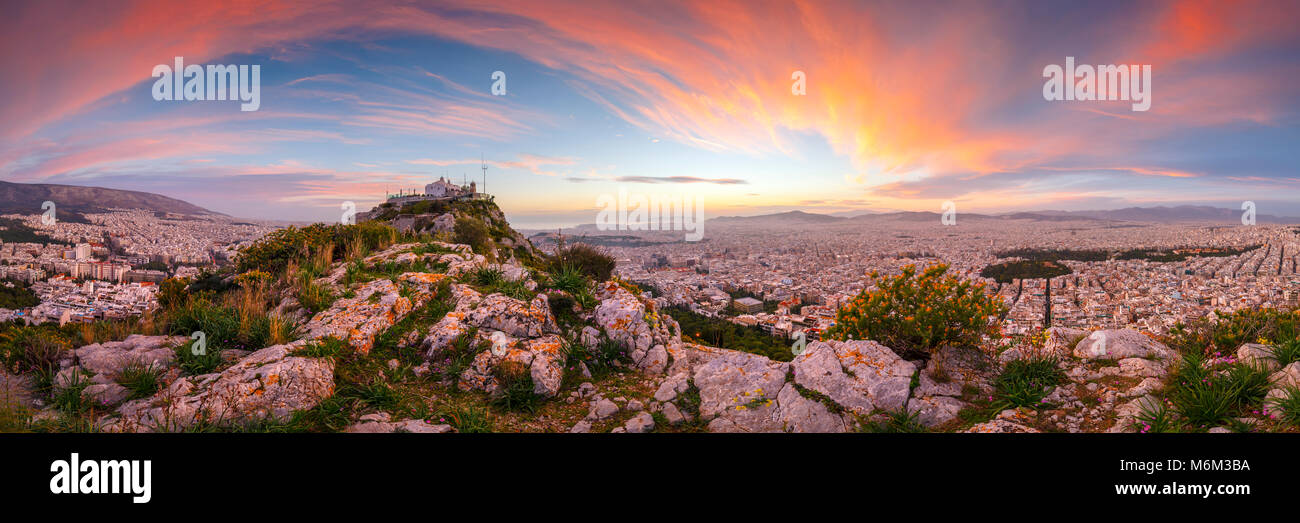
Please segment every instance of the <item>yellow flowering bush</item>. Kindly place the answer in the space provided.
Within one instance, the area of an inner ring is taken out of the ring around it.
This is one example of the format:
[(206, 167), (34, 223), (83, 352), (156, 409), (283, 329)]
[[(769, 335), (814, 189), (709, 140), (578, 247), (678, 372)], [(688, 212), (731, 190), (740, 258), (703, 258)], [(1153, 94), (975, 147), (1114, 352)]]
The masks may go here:
[(998, 331), (996, 324), (990, 320), (1002, 314), (1006, 307), (1000, 299), (985, 292), (985, 285), (949, 275), (947, 264), (937, 264), (918, 272), (916, 265), (907, 265), (897, 276), (882, 276), (875, 272), (871, 274), (876, 288), (865, 290), (838, 310), (835, 325), (826, 332), (830, 339), (874, 340), (898, 351), (917, 352), (931, 352), (945, 345), (975, 346), (979, 344), (985, 335), (994, 336)]

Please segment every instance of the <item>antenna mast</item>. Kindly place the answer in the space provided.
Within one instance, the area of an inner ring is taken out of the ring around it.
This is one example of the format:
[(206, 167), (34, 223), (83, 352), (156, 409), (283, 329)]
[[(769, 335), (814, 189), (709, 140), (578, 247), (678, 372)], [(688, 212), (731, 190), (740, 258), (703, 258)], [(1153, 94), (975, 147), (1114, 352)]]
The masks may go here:
[(486, 174), (488, 167), (485, 162), (485, 161), (483, 156), (481, 152), (481, 168), (483, 172), (483, 187), (482, 192), (486, 195)]

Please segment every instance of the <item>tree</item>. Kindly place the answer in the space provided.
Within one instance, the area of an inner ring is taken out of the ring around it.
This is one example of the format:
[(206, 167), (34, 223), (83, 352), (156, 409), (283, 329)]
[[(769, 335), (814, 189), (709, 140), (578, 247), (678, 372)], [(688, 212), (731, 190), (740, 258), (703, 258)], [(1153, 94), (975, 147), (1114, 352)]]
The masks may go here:
[(872, 272), (875, 288), (865, 290), (837, 311), (836, 324), (825, 333), (829, 339), (868, 339), (880, 342), (898, 351), (924, 356), (945, 345), (977, 345), (985, 335), (994, 335), (998, 326), (989, 320), (1003, 313), (1006, 307), (1000, 299), (985, 292), (985, 285), (947, 274), (948, 266), (940, 263), (919, 272), (914, 265), (905, 266), (899, 276), (884, 276)]
[(1013, 303), (1018, 303), (1023, 287), (1023, 279), (1046, 279), (1046, 287), (1044, 328), (1051, 328), (1051, 278), (1071, 274), (1072, 270), (1068, 267), (1056, 261), (1047, 260), (1039, 261), (1023, 260), (990, 265), (984, 268), (980, 273), (982, 277), (994, 279), (999, 285), (999, 292), (1002, 284), (1017, 281), (1019, 286)]

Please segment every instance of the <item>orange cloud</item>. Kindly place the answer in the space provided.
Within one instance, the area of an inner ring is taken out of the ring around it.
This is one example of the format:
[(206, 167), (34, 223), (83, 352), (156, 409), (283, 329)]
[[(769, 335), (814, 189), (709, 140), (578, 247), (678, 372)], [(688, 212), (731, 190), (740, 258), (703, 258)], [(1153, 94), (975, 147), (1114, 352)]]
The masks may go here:
[[(794, 136), (807, 133), (823, 136), (836, 153), (848, 156), (868, 184), (890, 181), (905, 173), (1004, 173), (1047, 164), (1073, 154), (1103, 157), (1123, 152), (1133, 142), (1192, 125), (1223, 123), (1224, 119), (1269, 122), (1277, 113), (1271, 102), (1286, 95), (1284, 82), (1270, 87), (1266, 78), (1220, 77), (1195, 73), (1202, 61), (1294, 38), (1295, 3), (1174, 1), (1148, 5), (1136, 14), (1149, 29), (1107, 40), (1108, 55), (1170, 68), (1178, 83), (1159, 85), (1153, 113), (1118, 131), (1107, 115), (1072, 110), (1052, 111), (1040, 119), (994, 123), (988, 116), (1034, 95), (1041, 59), (1006, 37), (1014, 13), (972, 4), (933, 7), (887, 3), (866, 5), (839, 1), (754, 2), (738, 1), (628, 3), (525, 0), (493, 3), (476, 0), (449, 0), (432, 9), (406, 3), (322, 1), (309, 4), (264, 0), (183, 4), (151, 0), (126, 3), (104, 13), (52, 2), (16, 6), (0, 32), (0, 48), (25, 50), (5, 53), (0, 62), (8, 80), (0, 90), (7, 102), (0, 106), (1, 136), (14, 140), (76, 114), (146, 80), (151, 66), (177, 54), (196, 64), (236, 53), (272, 50), (294, 59), (286, 44), (341, 39), (364, 41), (394, 34), (430, 35), (514, 53), (572, 77), (570, 85), (619, 117), (649, 133), (707, 149), (763, 154), (800, 155)], [(404, 133), (454, 133), (487, 138), (533, 131), (517, 114), (504, 114), (467, 96), (456, 104), (431, 107), (420, 103), (374, 104), (343, 123)], [(807, 73), (807, 96), (791, 95), (791, 71)], [(1179, 176), (1178, 170), (1149, 165), (1141, 174)], [(67, 160), (63, 168), (86, 163), (102, 150)], [(134, 143), (137, 158), (155, 154), (147, 143)]]

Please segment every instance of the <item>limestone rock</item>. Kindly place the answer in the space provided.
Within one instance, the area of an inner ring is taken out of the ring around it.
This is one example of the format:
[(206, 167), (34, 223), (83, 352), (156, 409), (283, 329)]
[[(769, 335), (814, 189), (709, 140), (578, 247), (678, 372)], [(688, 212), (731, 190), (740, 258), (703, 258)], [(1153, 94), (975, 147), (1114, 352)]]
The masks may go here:
[(1073, 355), (1077, 358), (1088, 360), (1104, 359), (1119, 360), (1131, 358), (1162, 359), (1166, 360), (1174, 357), (1173, 351), (1151, 338), (1133, 329), (1120, 329), (1116, 330), (1099, 330), (1078, 341), (1073, 350)]
[(159, 430), (181, 430), (199, 422), (222, 424), (271, 418), (280, 421), (286, 421), (293, 411), (309, 409), (333, 393), (333, 362), (329, 359), (288, 356), (294, 345), (277, 345), (257, 351), (221, 373), (181, 378), (153, 397), (127, 402), (117, 409), (121, 417), (107, 422), (104, 430), (137, 432)]
[(869, 415), (876, 409), (895, 411), (903, 409), (909, 397), (911, 378), (915, 371), (915, 365), (902, 359), (888, 348), (873, 341), (819, 341), (808, 345), (805, 351), (791, 362), (796, 384), (826, 396), (836, 403), (860, 415)]

